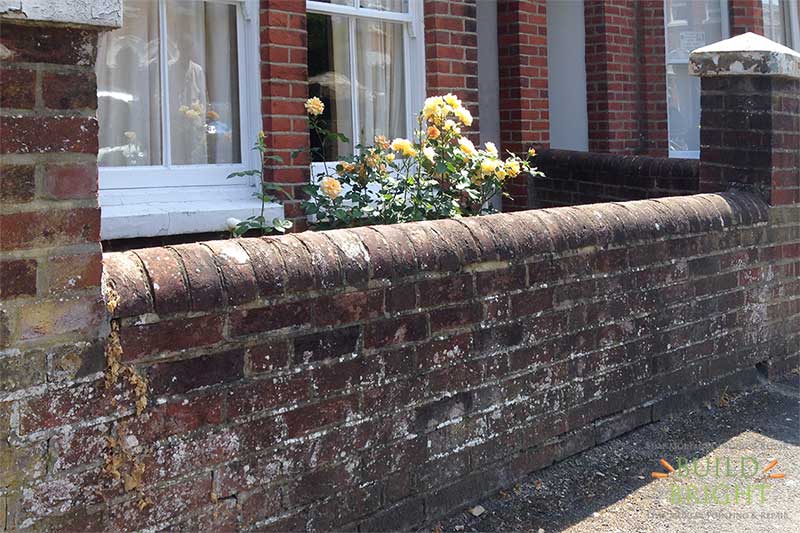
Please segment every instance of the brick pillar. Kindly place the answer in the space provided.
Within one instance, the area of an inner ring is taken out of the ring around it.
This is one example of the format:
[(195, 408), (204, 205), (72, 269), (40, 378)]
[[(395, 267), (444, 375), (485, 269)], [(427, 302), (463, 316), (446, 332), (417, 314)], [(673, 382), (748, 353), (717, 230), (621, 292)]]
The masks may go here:
[[(497, 5), (499, 62), (501, 148), (522, 155), (533, 145), (544, 148), (549, 145), (549, 121), (546, 0), (500, 0)], [(527, 208), (527, 180), (519, 179), (514, 182), (509, 189), (512, 199), (504, 198), (503, 209), (507, 211)]]
[[(19, 419), (11, 416), (27, 402), (46, 397), (69, 382), (100, 372), (104, 368), (103, 342), (108, 333), (107, 315), (101, 292), (100, 212), (97, 195), (97, 163), (98, 137), (96, 83), (94, 71), (99, 30), (121, 24), (122, 3), (103, 2), (105, 19), (93, 19), (86, 3), (67, 14), (54, 12), (44, 0), (38, 8), (32, 1), (11, 12), (0, 7), (0, 183), (0, 481), (0, 523), (14, 530), (20, 489), (40, 484), (48, 469), (47, 436), (20, 438)], [(82, 28), (66, 26), (76, 21), (63, 19), (77, 15), (81, 16)], [(37, 416), (60, 416), (48, 413), (54, 404), (47, 404)], [(6, 16), (28, 16), (23, 22)], [(49, 16), (49, 20), (32, 20), (38, 16)]]
[(268, 182), (279, 184), (287, 194), (283, 197), (285, 217), (294, 221), (296, 230), (305, 229), (305, 215), (300, 205), (303, 198), (302, 186), (310, 182), (309, 159), (306, 153), (292, 159), (291, 151), (309, 147), (310, 141), (304, 103), (308, 95), (306, 12), (306, 0), (262, 0), (260, 14), (261, 71), (262, 87), (262, 119), (267, 145), (271, 153), (278, 155), (283, 159), (283, 163), (267, 161), (264, 167), (264, 179)]
[(690, 55), (690, 73), (701, 77), (701, 133), (700, 188), (703, 192), (722, 191), (734, 188), (758, 191), (772, 206), (800, 203), (800, 54), (759, 35), (747, 33), (697, 50)]
[(478, 119), (478, 88), (476, 0), (425, 0), (424, 5), (426, 88), (427, 95), (441, 95), (450, 92), (459, 96), (474, 118), (471, 128), (477, 143), (479, 130)]
[(748, 32), (763, 34), (763, 17), (762, 0), (729, 0), (728, 7), (730, 26), (730, 35), (735, 36)]

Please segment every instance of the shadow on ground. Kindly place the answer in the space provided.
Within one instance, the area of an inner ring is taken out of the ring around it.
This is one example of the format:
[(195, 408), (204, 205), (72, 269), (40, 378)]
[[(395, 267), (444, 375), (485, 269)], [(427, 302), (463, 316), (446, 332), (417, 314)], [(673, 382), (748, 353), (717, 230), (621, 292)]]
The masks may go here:
[[(609, 531), (735, 531), (739, 532), (792, 531), (800, 522), (800, 376), (793, 374), (775, 383), (767, 384), (722, 406), (709, 406), (646, 426), (531, 475), (515, 486), (479, 503), (485, 510), (478, 518), (465, 511), (456, 513), (437, 524), (435, 530), (496, 532)], [(664, 458), (677, 469), (679, 458), (698, 459), (697, 465), (663, 479), (652, 479), (651, 471), (667, 472), (658, 460)], [(766, 475), (762, 471), (774, 458), (779, 462)], [(785, 478), (767, 478), (768, 474), (785, 473)]]

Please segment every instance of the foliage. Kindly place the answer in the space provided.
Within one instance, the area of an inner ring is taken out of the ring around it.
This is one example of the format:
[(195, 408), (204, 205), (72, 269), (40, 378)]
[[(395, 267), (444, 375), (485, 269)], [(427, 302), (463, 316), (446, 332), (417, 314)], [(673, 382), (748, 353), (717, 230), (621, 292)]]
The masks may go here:
[[(509, 152), (504, 160), (491, 142), (481, 150), (461, 133), (472, 124), (472, 116), (455, 95), (429, 97), (418, 117), (418, 129), (413, 140), (398, 138), (391, 141), (378, 135), (371, 146), (358, 145), (356, 154), (346, 157), (332, 169), (324, 163), (324, 172), (316, 176), (314, 182), (303, 189), (309, 197), (303, 204), (306, 213), (314, 218), (317, 226), (325, 228), (372, 224), (382, 224), (470, 216), (493, 211), (492, 200), (501, 194), (508, 181), (522, 174), (542, 175), (526, 161)], [(318, 98), (311, 98), (306, 103), (311, 130), (319, 139), (322, 148), (315, 148), (322, 154), (328, 141), (347, 140), (340, 134), (330, 131), (320, 117), (325, 107)], [(536, 152), (531, 149), (528, 156), (534, 156)]]
[[(266, 203), (279, 201), (270, 193), (275, 192), (284, 192), (281, 187), (263, 180), (262, 170), (255, 169), (231, 173), (228, 178), (247, 176), (258, 176), (261, 184), (261, 190), (253, 195), (261, 200), (260, 214), (236, 222), (230, 230), (233, 237), (239, 237), (250, 231), (257, 231), (264, 235), (274, 232), (283, 233), (293, 225), (291, 221), (280, 218), (275, 218), (271, 221), (266, 220), (264, 213)], [(282, 163), (283, 161), (280, 156), (268, 154), (265, 142), (265, 133), (260, 131), (253, 149), (259, 152), (261, 156), (261, 166), (263, 170), (264, 161), (270, 160)]]

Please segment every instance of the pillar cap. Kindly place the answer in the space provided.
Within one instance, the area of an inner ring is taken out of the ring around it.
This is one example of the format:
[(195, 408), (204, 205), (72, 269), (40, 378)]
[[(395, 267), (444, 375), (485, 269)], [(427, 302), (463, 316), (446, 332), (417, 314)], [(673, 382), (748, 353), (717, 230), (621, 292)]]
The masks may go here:
[(750, 32), (699, 48), (691, 52), (689, 59), (689, 73), (695, 76), (732, 76), (736, 75), (757, 76), (780, 76), (800, 79), (800, 53), (755, 33)]
[(122, 26), (123, 9), (122, 0), (73, 0), (66, 2), (51, 0), (0, 0), (0, 20), (13, 20), (45, 25), (62, 25), (97, 28), (101, 30), (118, 28)]

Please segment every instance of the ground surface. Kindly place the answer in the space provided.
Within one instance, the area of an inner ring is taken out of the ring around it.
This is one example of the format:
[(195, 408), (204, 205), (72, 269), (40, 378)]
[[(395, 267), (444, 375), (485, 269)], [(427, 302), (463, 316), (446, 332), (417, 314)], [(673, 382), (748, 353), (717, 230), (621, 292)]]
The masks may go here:
[[(737, 532), (800, 531), (800, 378), (793, 374), (787, 378), (736, 398), (724, 406), (707, 407), (647, 426), (531, 475), (516, 486), (479, 503), (486, 509), (478, 518), (466, 512), (456, 513), (438, 525), (441, 531), (526, 532), (664, 531), (695, 532), (728, 531)], [(700, 460), (695, 471), (692, 466), (665, 479), (651, 479), (651, 471), (665, 472), (658, 459), (664, 458), (677, 469), (678, 457)], [(762, 471), (775, 458), (779, 463), (768, 472), (786, 474), (782, 479), (767, 479)], [(745, 461), (745, 476), (741, 474), (741, 459)], [(707, 460), (711, 465), (711, 474), (706, 473)], [(747, 487), (752, 501), (746, 504)], [(738, 486), (739, 501), (733, 503)]]

